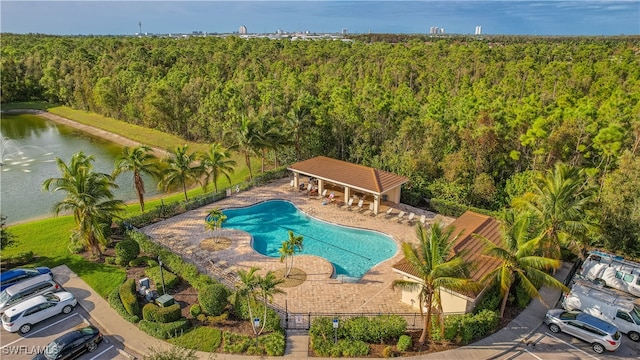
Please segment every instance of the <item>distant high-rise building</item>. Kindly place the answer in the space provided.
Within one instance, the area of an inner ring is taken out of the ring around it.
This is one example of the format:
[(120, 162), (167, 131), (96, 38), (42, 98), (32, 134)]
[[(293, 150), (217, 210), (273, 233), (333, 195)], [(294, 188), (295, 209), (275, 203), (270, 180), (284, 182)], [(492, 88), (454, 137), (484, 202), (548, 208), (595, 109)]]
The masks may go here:
[(481, 35), (482, 33), (482, 26), (476, 26), (475, 29), (475, 35)]
[(248, 34), (247, 33), (247, 29), (246, 26), (242, 25), (239, 28), (239, 34), (244, 35)]
[(430, 32), (428, 33), (433, 34), (437, 34), (438, 32), (438, 28), (437, 26), (433, 26), (431, 27), (430, 28)]
[(348, 31), (348, 29), (346, 28), (342, 28), (342, 29), (341, 31), (342, 35), (346, 35)]

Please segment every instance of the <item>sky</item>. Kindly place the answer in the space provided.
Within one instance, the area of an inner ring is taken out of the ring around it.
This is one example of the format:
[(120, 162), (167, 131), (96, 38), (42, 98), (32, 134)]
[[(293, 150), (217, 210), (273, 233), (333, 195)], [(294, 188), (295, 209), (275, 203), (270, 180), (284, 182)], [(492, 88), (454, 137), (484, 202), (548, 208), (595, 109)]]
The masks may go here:
[(1, 0), (0, 5), (0, 31), (14, 33), (38, 33), (58, 35), (133, 35), (137, 33), (172, 34), (200, 31), (208, 33), (236, 33), (241, 25), (246, 26), (249, 33), (273, 33), (279, 30), (290, 32), (306, 31), (321, 33), (337, 33), (345, 29), (349, 33), (391, 33), (426, 34), (431, 27), (443, 28), (446, 34), (473, 34), (477, 25), (482, 27), (482, 34), (541, 35), (640, 35), (640, 0), (606, 1), (515, 0), (505, 1), (490, 0), (446, 1), (425, 0), (411, 1), (341, 0), (237, 1), (129, 1), (109, 0), (57, 1)]

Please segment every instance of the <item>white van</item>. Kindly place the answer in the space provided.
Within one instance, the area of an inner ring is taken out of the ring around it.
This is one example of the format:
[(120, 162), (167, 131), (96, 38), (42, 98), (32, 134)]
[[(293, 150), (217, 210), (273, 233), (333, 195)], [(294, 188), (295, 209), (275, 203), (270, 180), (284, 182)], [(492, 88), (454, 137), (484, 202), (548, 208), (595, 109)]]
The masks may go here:
[(614, 290), (604, 288), (586, 281), (577, 280), (572, 287), (570, 292), (564, 296), (562, 303), (562, 307), (567, 310), (579, 310), (615, 324), (621, 332), (627, 334), (632, 341), (640, 341), (640, 300)]
[(51, 277), (50, 274), (43, 274), (28, 279), (8, 287), (0, 293), (0, 314), (4, 313), (4, 310), (19, 303), (35, 296), (53, 292), (61, 291), (61, 286), (56, 283)]
[(591, 251), (581, 268), (579, 276), (595, 283), (605, 285), (612, 288), (620, 290), (640, 298), (640, 263), (629, 261), (619, 256), (614, 255), (598, 251)]

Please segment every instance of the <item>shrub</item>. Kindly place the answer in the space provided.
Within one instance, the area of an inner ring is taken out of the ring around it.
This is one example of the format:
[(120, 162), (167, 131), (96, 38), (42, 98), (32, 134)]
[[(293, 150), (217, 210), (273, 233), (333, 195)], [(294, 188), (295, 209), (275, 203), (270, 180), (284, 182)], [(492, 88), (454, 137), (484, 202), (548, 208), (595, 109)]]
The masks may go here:
[(115, 257), (105, 256), (104, 259), (105, 264), (109, 264), (114, 265), (116, 263), (116, 259)]
[[(148, 266), (156, 266), (158, 265), (156, 261), (146, 256), (141, 256), (143, 257), (138, 257), (130, 261), (128, 265), (131, 267)], [(153, 264), (155, 265), (150, 265)]]
[[(282, 331), (281, 320), (278, 314), (271, 308), (267, 308), (267, 316), (265, 328), (265, 331), (269, 332), (274, 331)], [(234, 309), (236, 316), (243, 320), (253, 320), (249, 318), (249, 313), (246, 299), (243, 299), (237, 303)], [(260, 303), (253, 308), (254, 314), (263, 314), (264, 310), (264, 304)], [(262, 322), (265, 319), (261, 319)]]
[(140, 316), (140, 309), (135, 291), (136, 287), (135, 280), (133, 279), (128, 279), (120, 286), (119, 291), (120, 299), (123, 305), (127, 312), (131, 315)]
[(206, 316), (206, 318), (205, 319), (208, 325), (214, 325), (222, 322), (228, 319), (228, 312), (226, 312), (222, 314), (217, 316)]
[(407, 325), (405, 318), (395, 315), (380, 315), (372, 318), (362, 317), (356, 317), (345, 320), (343, 327), (347, 333), (347, 337), (353, 340), (371, 343), (384, 343), (385, 341), (394, 340), (406, 332)]
[(198, 295), (198, 300), (201, 305), (204, 312), (210, 315), (216, 316), (222, 314), (228, 303), (228, 291), (226, 287), (220, 284), (206, 286), (199, 290)]
[(156, 315), (158, 311), (159, 307), (156, 305), (152, 303), (148, 303), (143, 306), (142, 311), (143, 319), (149, 321), (156, 321)]
[(159, 307), (157, 312), (155, 315), (157, 322), (164, 323), (168, 323), (173, 322), (178, 320), (182, 317), (180, 304), (174, 303), (175, 304), (165, 307)]
[(136, 241), (128, 239), (126, 239), (117, 243), (115, 247), (116, 261), (118, 265), (124, 266), (128, 265), (130, 261), (134, 259), (139, 255), (140, 251), (140, 247)]
[(273, 332), (263, 337), (263, 341), (266, 353), (270, 356), (283, 356), (285, 351), (286, 339), (284, 334), (280, 332)]
[(193, 304), (190, 308), (189, 312), (192, 317), (197, 318), (197, 316), (201, 314), (202, 310), (200, 305), (198, 304)]
[(516, 285), (515, 290), (516, 306), (521, 310), (525, 309), (531, 300), (531, 298), (520, 284)]
[(203, 323), (205, 323), (207, 320), (207, 316), (208, 315), (200, 313), (202, 314), (197, 315), (196, 318), (199, 321)]
[(139, 324), (139, 328), (143, 331), (151, 336), (161, 339), (165, 340), (171, 338), (183, 335), (185, 330), (189, 329), (190, 325), (190, 321), (184, 318), (173, 322), (165, 323), (154, 322), (145, 320), (141, 320)]
[(220, 346), (222, 342), (222, 331), (215, 328), (198, 326), (180, 336), (168, 340), (171, 344), (184, 348), (207, 352), (215, 352)]
[[(483, 310), (477, 314), (453, 315), (445, 317), (445, 339), (450, 341), (456, 339), (462, 344), (466, 344), (476, 339), (482, 338), (491, 333), (497, 328), (499, 320), (497, 313), (489, 310)], [(432, 339), (437, 340), (441, 340), (438, 332), (432, 333)]]
[(246, 353), (250, 345), (255, 343), (255, 339), (245, 335), (236, 334), (229, 332), (225, 331), (223, 334), (224, 344), (223, 348), (224, 352), (234, 354), (241, 354)]
[(162, 277), (164, 277), (164, 282), (166, 291), (170, 291), (172, 289), (177, 285), (179, 280), (176, 275), (164, 269), (161, 276), (159, 265), (158, 266), (145, 269), (145, 275), (151, 279), (155, 284), (157, 290), (160, 295), (164, 294), (162, 287)]
[(119, 287), (116, 287), (108, 296), (108, 301), (111, 307), (117, 311), (124, 319), (132, 323), (137, 323), (140, 319), (139, 317), (134, 315), (130, 315), (125, 308), (120, 298)]
[(401, 335), (397, 343), (397, 347), (399, 351), (406, 351), (411, 348), (412, 344), (412, 340), (410, 336), (406, 335)]
[(474, 309), (474, 313), (477, 313), (483, 310), (489, 310), (494, 311), (499, 309), (500, 303), (502, 299), (500, 295), (500, 289), (498, 285), (494, 285), (485, 292), (482, 297), (478, 304)]

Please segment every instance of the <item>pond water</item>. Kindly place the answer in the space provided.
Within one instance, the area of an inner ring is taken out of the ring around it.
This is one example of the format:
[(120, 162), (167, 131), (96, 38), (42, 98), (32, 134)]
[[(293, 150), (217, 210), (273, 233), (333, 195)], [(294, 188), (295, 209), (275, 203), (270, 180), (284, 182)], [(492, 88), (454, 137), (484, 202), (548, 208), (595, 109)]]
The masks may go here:
[[(30, 114), (12, 115), (2, 114), (0, 120), (1, 138), (0, 153), (2, 165), (0, 167), (0, 211), (7, 216), (7, 224), (53, 215), (53, 206), (63, 198), (63, 193), (55, 193), (42, 190), (42, 182), (48, 178), (60, 176), (55, 159), (59, 158), (68, 164), (72, 155), (80, 151), (95, 157), (94, 167), (95, 171), (111, 173), (117, 156), (121, 153), (123, 147), (105, 140), (66, 126)], [(116, 198), (127, 201), (137, 199), (131, 173), (123, 173), (116, 181), (119, 186), (114, 192)], [(146, 198), (160, 194), (153, 179), (145, 177)]]

